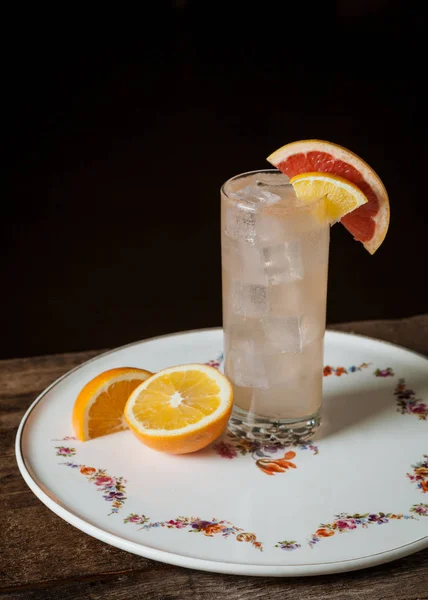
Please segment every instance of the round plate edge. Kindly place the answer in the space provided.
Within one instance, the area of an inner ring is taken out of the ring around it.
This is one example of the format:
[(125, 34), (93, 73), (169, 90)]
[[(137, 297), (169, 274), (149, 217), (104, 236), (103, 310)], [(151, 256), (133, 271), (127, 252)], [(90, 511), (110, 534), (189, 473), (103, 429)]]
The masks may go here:
[[(15, 452), (18, 468), (25, 482), (40, 501), (58, 516), (81, 531), (101, 541), (119, 549), (153, 560), (176, 566), (216, 573), (251, 576), (290, 577), (326, 575), (353, 571), (388, 563), (428, 548), (428, 536), (388, 551), (349, 560), (305, 565), (282, 566), (233, 563), (225, 563), (193, 558), (150, 548), (127, 540), (117, 535), (110, 534), (81, 519), (68, 510), (55, 503), (37, 484), (26, 467), (21, 448), (23, 430), (29, 415), (44, 395), (62, 380), (82, 366), (118, 350), (163, 338), (195, 333), (220, 332), (222, 327), (213, 327), (177, 332), (140, 340), (103, 352), (71, 369), (53, 382), (36, 397), (23, 416), (16, 433), (15, 444)], [(363, 335), (329, 329), (325, 332), (334, 336), (359, 338), (394, 347), (428, 361), (426, 356), (393, 343)]]

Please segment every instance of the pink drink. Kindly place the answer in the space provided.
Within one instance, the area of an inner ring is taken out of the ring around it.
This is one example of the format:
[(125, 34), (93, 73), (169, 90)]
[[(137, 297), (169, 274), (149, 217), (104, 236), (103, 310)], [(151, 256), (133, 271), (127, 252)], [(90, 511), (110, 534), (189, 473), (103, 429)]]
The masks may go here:
[(322, 400), (323, 346), (325, 327), (329, 242), (329, 226), (325, 217), (325, 202), (321, 199), (308, 206), (298, 200), (288, 179), (276, 170), (245, 173), (229, 180), (222, 188), (223, 327), (224, 331), (225, 373), (233, 384), (235, 399), (230, 429), (238, 435), (254, 439), (277, 441), (293, 441), (309, 439), (319, 425), (319, 412)]

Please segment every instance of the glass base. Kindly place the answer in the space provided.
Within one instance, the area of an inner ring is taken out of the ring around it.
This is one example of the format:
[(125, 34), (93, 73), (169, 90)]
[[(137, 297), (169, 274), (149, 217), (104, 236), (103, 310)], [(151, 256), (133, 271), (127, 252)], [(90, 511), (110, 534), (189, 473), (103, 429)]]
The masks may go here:
[(299, 419), (282, 419), (278, 420), (260, 417), (234, 406), (228, 426), (230, 432), (241, 439), (247, 439), (253, 441), (257, 441), (265, 444), (269, 443), (287, 445), (303, 443), (309, 441), (318, 429), (321, 421), (320, 414), (320, 409), (313, 414)]

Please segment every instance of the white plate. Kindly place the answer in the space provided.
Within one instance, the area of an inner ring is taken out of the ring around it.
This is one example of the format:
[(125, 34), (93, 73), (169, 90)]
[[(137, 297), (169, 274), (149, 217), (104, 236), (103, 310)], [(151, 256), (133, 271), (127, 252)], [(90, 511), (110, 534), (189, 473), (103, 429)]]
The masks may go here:
[(222, 331), (218, 328), (161, 337), (132, 344), (96, 357), (57, 380), (34, 401), (19, 426), (15, 451), (22, 476), (38, 498), (60, 517), (95, 538), (122, 549), (155, 560), (191, 568), (224, 573), (272, 576), (301, 576), (350, 571), (394, 560), (428, 547), (428, 360), (404, 349), (371, 339), (335, 332), (326, 333), (323, 424), (312, 445), (277, 450), (264, 447), (262, 454), (227, 437), (201, 452), (185, 456), (162, 455), (145, 447), (128, 431), (82, 443), (72, 439), (71, 410), (80, 387), (103, 370), (120, 366), (142, 367), (154, 371), (176, 364), (211, 361), (221, 363)]

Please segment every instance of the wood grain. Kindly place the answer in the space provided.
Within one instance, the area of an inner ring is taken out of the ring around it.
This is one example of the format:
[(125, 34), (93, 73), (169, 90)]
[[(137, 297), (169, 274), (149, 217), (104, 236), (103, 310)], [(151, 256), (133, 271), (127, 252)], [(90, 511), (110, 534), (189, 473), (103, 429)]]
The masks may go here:
[(383, 320), (352, 322), (344, 324), (332, 325), (329, 329), (362, 335), (384, 340), (391, 343), (403, 346), (417, 352), (428, 356), (428, 319), (427, 315), (418, 315), (410, 318), (384, 321)]
[[(157, 563), (122, 551), (97, 541), (69, 525), (46, 508), (26, 486), (17, 468), (14, 455), (14, 441), (18, 425), (25, 411), (36, 396), (53, 381), (71, 369), (102, 351), (76, 353), (0, 361), (0, 395), (1, 413), (0, 436), (0, 470), (2, 518), (0, 556), (0, 595), (7, 600), (60, 598), (66, 600), (85, 598), (108, 600), (147, 598), (155, 600), (177, 599), (208, 600), (224, 596), (231, 600), (296, 600), (346, 600), (428, 600), (428, 550), (386, 565), (345, 574), (307, 578), (284, 579), (239, 577), (200, 572)], [(428, 355), (428, 314), (397, 321), (376, 321), (335, 325), (333, 329), (367, 335), (395, 343)]]

